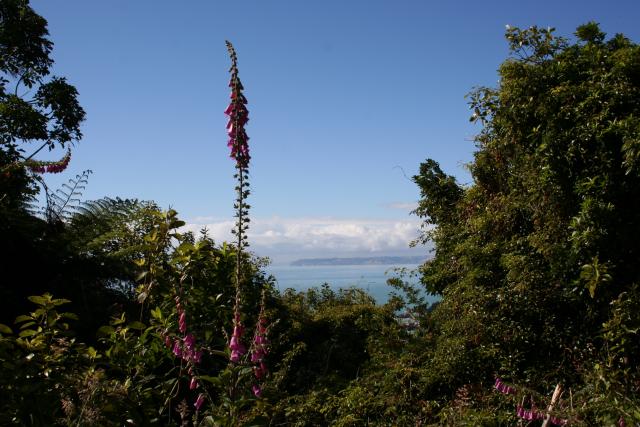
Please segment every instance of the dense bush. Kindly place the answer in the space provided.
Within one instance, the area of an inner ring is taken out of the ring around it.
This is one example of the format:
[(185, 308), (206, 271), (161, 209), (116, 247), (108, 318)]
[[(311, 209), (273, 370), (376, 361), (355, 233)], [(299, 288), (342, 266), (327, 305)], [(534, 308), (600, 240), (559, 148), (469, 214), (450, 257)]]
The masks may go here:
[(598, 413), (577, 410), (567, 415), (573, 420), (596, 423), (617, 421), (619, 417), (639, 421), (638, 396), (638, 311), (630, 307), (638, 297), (638, 257), (640, 176), (636, 156), (639, 145), (640, 48), (620, 34), (608, 40), (594, 22), (577, 28), (577, 44), (555, 36), (550, 29), (508, 29), (507, 36), (513, 56), (500, 67), (500, 87), (476, 89), (470, 96), (473, 118), (483, 126), (476, 140), (478, 150), (470, 167), (475, 183), (462, 189), (431, 160), (423, 163), (416, 180), (424, 196), (416, 212), (434, 226), (424, 237), (436, 241), (435, 258), (422, 266), (423, 282), (427, 289), (444, 297), (434, 314), (438, 330), (431, 361), (438, 367), (429, 383), (435, 394), (449, 400), (456, 389), (467, 384), (489, 384), (496, 374), (545, 395), (558, 383), (573, 391), (593, 387), (588, 400), (600, 393)]

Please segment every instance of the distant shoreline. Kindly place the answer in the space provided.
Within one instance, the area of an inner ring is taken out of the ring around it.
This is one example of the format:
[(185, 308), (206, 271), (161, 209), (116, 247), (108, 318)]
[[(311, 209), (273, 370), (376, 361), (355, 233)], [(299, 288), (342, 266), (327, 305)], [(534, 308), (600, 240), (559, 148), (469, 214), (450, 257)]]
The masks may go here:
[(364, 257), (342, 258), (317, 258), (299, 259), (290, 263), (291, 266), (335, 266), (358, 265), (394, 265), (417, 264), (421, 264), (425, 262), (428, 257), (422, 256), (382, 256), (380, 257)]

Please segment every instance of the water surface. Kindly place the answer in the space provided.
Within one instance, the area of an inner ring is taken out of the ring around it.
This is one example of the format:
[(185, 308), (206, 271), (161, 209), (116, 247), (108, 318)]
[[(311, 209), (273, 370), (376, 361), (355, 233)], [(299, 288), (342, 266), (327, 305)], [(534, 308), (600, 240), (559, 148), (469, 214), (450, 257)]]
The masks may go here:
[[(273, 275), (276, 279), (276, 287), (281, 291), (290, 288), (301, 291), (314, 287), (318, 287), (326, 283), (330, 285), (332, 289), (344, 288), (354, 286), (364, 289), (375, 298), (377, 303), (383, 304), (388, 300), (389, 294), (394, 289), (386, 284), (387, 278), (397, 277), (397, 273), (393, 272), (395, 268), (417, 269), (418, 265), (354, 265), (322, 266), (270, 266), (266, 268), (267, 273)], [(417, 283), (418, 279), (414, 277), (410, 282)]]

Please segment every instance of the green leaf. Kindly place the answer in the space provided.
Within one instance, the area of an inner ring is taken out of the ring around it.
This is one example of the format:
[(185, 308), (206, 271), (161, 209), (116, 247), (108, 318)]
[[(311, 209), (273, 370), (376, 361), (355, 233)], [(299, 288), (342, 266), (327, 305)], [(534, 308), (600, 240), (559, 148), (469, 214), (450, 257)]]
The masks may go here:
[(253, 368), (251, 367), (243, 367), (238, 371), (239, 375), (239, 376), (243, 376), (248, 375), (253, 373)]
[(120, 325), (125, 323), (126, 322), (126, 318), (125, 313), (122, 313), (121, 317), (116, 319), (112, 320), (111, 324), (114, 325)]
[(43, 296), (30, 296), (29, 295), (28, 300), (38, 305), (43, 306), (44, 306), (51, 301), (51, 297), (49, 294), (47, 299), (47, 293)]
[(98, 329), (97, 334), (98, 337), (106, 337), (111, 335), (115, 332), (115, 328), (111, 327), (113, 326), (103, 325)]
[(33, 318), (30, 316), (24, 315), (20, 315), (15, 319), (15, 323), (19, 323), (29, 321), (33, 321)]
[(20, 330), (25, 329), (36, 324), (36, 322), (32, 321), (25, 323), (20, 326)]
[(12, 329), (5, 325), (0, 323), (0, 333), (5, 334), (12, 334)]
[(139, 330), (144, 330), (146, 327), (147, 326), (143, 323), (139, 321), (134, 321), (130, 323), (129, 322), (128, 326), (130, 329)]
[(152, 309), (150, 313), (153, 318), (158, 320), (162, 320), (162, 312), (160, 308), (161, 307), (157, 307), (153, 309)]
[(79, 320), (79, 316), (74, 313), (69, 312), (65, 312), (60, 314), (60, 317), (69, 319), (74, 320)]
[(22, 331), (19, 334), (20, 337), (27, 337), (32, 336), (37, 334), (37, 331), (30, 329)]
[(86, 352), (89, 357), (89, 358), (94, 359), (99, 358), (99, 355), (96, 349), (90, 346), (86, 350)]
[(52, 310), (48, 312), (47, 317), (47, 323), (49, 327), (53, 327), (56, 324), (60, 317), (59, 316), (55, 310)]

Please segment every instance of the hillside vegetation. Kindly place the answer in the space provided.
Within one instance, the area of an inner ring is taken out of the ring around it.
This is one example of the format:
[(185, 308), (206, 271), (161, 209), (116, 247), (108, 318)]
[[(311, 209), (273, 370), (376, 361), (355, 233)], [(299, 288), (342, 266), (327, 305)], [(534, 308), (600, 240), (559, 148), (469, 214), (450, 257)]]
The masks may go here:
[[(499, 69), (499, 87), (475, 89), (469, 96), (474, 121), (481, 126), (470, 168), (474, 183), (462, 187), (432, 159), (425, 160), (414, 178), (422, 196), (415, 213), (425, 220), (419, 243), (433, 242), (436, 248), (419, 270), (421, 287), (391, 278), (396, 295), (381, 307), (362, 289), (331, 290), (328, 286), (303, 292), (277, 291), (263, 269), (266, 261), (247, 251), (249, 151), (244, 126), (249, 116), (232, 44), (227, 44), (232, 62), (228, 136), (237, 179), (235, 243), (214, 242), (206, 233), (182, 233), (183, 223), (174, 210), (163, 211), (154, 202), (113, 198), (79, 202), (90, 172), (72, 178), (60, 192), (48, 189), (45, 174), (63, 172), (70, 160), (71, 150), (58, 162), (37, 161), (41, 149), (68, 149), (82, 138), (80, 126), (85, 117), (75, 89), (62, 77), (50, 77), (52, 42), (48, 39), (47, 24), (24, 0), (0, 0), (0, 260), (4, 278), (0, 286), (0, 425), (59, 425), (352, 426), (640, 425), (640, 248), (640, 47), (622, 35), (606, 36), (594, 22), (578, 27), (573, 40), (557, 37), (551, 28), (506, 29), (511, 53)], [(439, 304), (428, 306), (423, 291), (440, 296)], [(43, 210), (34, 203), (39, 192), (47, 201)]]

